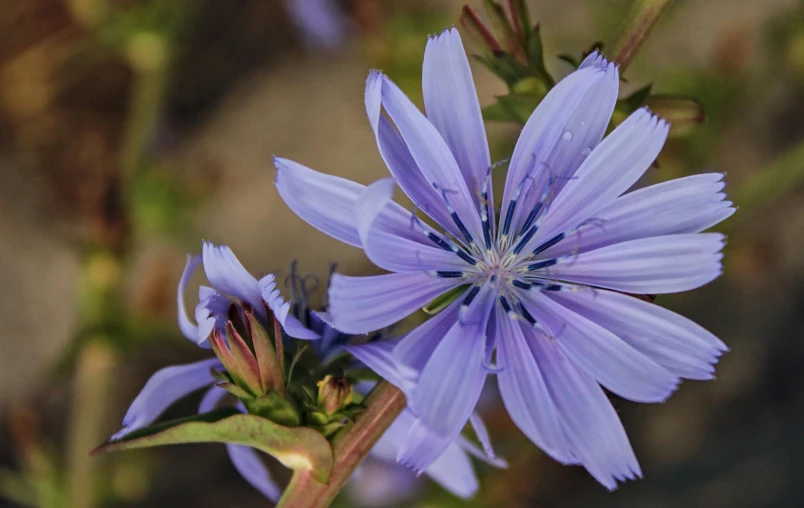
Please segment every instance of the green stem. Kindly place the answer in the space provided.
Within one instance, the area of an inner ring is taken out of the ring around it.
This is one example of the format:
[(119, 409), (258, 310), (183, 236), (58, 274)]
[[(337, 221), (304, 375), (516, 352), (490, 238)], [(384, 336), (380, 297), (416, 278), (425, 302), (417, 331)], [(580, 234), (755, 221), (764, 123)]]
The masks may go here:
[(635, 0), (619, 31), (612, 41), (603, 47), (609, 58), (620, 66), (620, 73), (623, 73), (643, 44), (656, 22), (673, 0)]
[(329, 506), (338, 494), (354, 470), (359, 465), (376, 443), (406, 406), (405, 396), (400, 390), (386, 381), (381, 381), (368, 395), (365, 400), (366, 410), (358, 415), (353, 424), (333, 439), (334, 461), (328, 485), (312, 479), (309, 471), (296, 471), (277, 508), (320, 508)]

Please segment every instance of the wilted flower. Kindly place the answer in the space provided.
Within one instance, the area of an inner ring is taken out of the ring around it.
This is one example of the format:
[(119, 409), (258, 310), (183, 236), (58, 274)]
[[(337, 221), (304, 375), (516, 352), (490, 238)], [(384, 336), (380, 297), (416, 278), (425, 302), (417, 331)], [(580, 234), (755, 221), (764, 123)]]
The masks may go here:
[[(276, 157), (278, 191), (290, 208), (311, 225), (347, 243), (361, 248), (376, 265), (395, 273), (366, 277), (335, 276), (329, 294), (333, 326), (347, 333), (366, 333), (391, 325), (445, 293), (457, 297), (444, 310), (400, 340), (391, 353), (394, 362), (403, 364), (414, 387), (408, 392), (409, 405), (426, 429), (447, 443), (457, 438), (473, 411), (488, 373), (495, 373), (505, 406), (516, 424), (536, 444), (563, 464), (581, 464), (607, 488), (642, 474), (619, 418), (601, 387), (636, 402), (662, 402), (676, 389), (681, 379), (712, 379), (716, 361), (726, 348), (718, 338), (687, 319), (632, 295), (681, 292), (707, 284), (721, 273), (722, 234), (698, 234), (734, 213), (732, 205), (724, 200), (722, 174), (702, 174), (654, 185), (626, 194), (657, 157), (667, 136), (668, 125), (645, 109), (637, 110), (602, 141), (618, 96), (618, 69), (595, 52), (549, 92), (523, 128), (510, 161), (498, 222), (495, 217), (489, 150), (470, 70), (458, 32), (454, 28), (428, 40), (423, 67), (424, 116), (390, 79), (373, 71), (367, 81), (366, 106), (379, 149), (394, 179), (383, 179), (367, 187)], [(412, 433), (401, 459), (421, 471), (434, 461), (442, 449)], [(440, 233), (391, 200), (395, 185), (447, 232)]]

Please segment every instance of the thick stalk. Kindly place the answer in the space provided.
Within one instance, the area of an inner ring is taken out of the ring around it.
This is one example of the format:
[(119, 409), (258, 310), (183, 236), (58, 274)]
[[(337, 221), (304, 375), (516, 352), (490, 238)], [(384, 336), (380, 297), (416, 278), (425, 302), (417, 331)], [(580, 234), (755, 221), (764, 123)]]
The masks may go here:
[(309, 471), (299, 471), (295, 473), (277, 508), (320, 508), (328, 506), (336, 497), (354, 470), (362, 461), (406, 405), (405, 396), (400, 390), (386, 381), (382, 381), (369, 394), (365, 400), (366, 410), (357, 416), (353, 425), (333, 439), (333, 452), (334, 460), (329, 483), (323, 484), (311, 478)]
[(620, 66), (620, 72), (623, 73), (639, 50), (658, 19), (673, 0), (635, 0), (618, 33), (610, 43), (603, 47), (609, 58)]

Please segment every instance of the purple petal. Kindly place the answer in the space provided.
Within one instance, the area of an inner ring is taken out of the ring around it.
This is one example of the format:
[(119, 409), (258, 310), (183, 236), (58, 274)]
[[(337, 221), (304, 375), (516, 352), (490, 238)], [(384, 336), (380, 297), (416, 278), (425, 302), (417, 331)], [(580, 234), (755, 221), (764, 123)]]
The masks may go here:
[[(275, 157), (274, 162), (277, 169), (276, 185), (281, 197), (296, 214), (317, 229), (343, 242), (358, 247), (362, 246), (357, 228), (356, 202), (367, 186), (341, 178), (317, 172), (293, 161)], [(400, 236), (411, 239), (419, 239), (423, 233), (410, 222), (410, 212), (392, 201), (377, 218), (378, 223)]]
[(549, 277), (573, 282), (637, 294), (660, 294), (687, 291), (704, 285), (718, 277), (721, 272), (721, 250), (724, 244), (724, 235), (712, 233), (672, 235), (628, 241), (581, 254), (549, 269)]
[(585, 252), (616, 243), (643, 238), (686, 233), (698, 233), (722, 221), (734, 212), (731, 201), (724, 201), (722, 174), (710, 173), (681, 178), (650, 186), (621, 196), (595, 214), (593, 223), (570, 235), (557, 245), (545, 252), (544, 256), (557, 257), (570, 252)]
[(258, 455), (256, 450), (248, 446), (232, 444), (227, 444), (226, 446), (231, 462), (243, 478), (247, 480), (250, 484), (267, 498), (274, 502), (278, 501), (282, 493), (281, 489), (271, 476), (267, 468)]
[(466, 423), (473, 411), (483, 386), (487, 372), (483, 365), (488, 320), (495, 300), (495, 295), (491, 284), (484, 284), (463, 314), (439, 343), (422, 371), (412, 397), (409, 398), (410, 407), (422, 420), (426, 426), (443, 436), (457, 435)]
[(530, 292), (521, 295), (526, 306), (547, 331), (553, 334), (562, 351), (580, 368), (590, 374), (607, 389), (624, 398), (642, 403), (662, 402), (667, 399), (680, 383), (678, 377), (638, 351), (609, 331), (580, 314), (576, 313), (552, 300), (540, 292)]
[(425, 52), (422, 72), (423, 88), (423, 96), (427, 117), (442, 136), (454, 156), (469, 189), (479, 189), (491, 164), (488, 145), (481, 110), (468, 60), (457, 29), (451, 28), (442, 32), (440, 36), (429, 37)]
[(458, 314), (461, 304), (461, 299), (459, 298), (443, 310), (414, 329), (401, 339), (393, 352), (394, 357), (402, 366), (415, 371), (416, 377), (424, 367), (441, 340), (458, 320)]
[(417, 474), (421, 474), (436, 461), (441, 454), (459, 438), (462, 428), (453, 429), (448, 435), (442, 435), (437, 433), (414, 414), (414, 420), (408, 427), (408, 432), (401, 442), (397, 455), (397, 461), (402, 464), (413, 469)]
[(198, 324), (198, 334), (195, 340), (202, 347), (210, 347), (208, 340), (209, 336), (213, 329), (217, 329), (222, 332), (228, 319), (228, 312), (233, 300), (222, 295), (211, 288), (204, 286), (199, 286), (199, 302), (196, 307), (195, 312), (195, 318)]
[(343, 347), (357, 359), (383, 378), (398, 388), (406, 392), (409, 390), (409, 380), (402, 376), (399, 370), (399, 366), (393, 356), (393, 351), (400, 339), (396, 339), (375, 341), (359, 345), (346, 345)]
[[(470, 266), (454, 253), (437, 247), (429, 240), (423, 244), (424, 234), (414, 240), (400, 236), (395, 229), (376, 219), (391, 204), (395, 182), (393, 178), (386, 178), (369, 185), (358, 199), (355, 212), (357, 217), (359, 235), (366, 255), (375, 265), (390, 271), (460, 270)], [(416, 219), (410, 214), (411, 221)]]
[(195, 342), (197, 341), (198, 333), (198, 328), (189, 318), (187, 314), (184, 296), (185, 291), (191, 277), (201, 260), (201, 256), (192, 256), (188, 255), (185, 267), (178, 286), (177, 295), (178, 320), (180, 329), (187, 338)]
[(536, 246), (559, 233), (565, 232), (580, 225), (629, 189), (644, 173), (656, 159), (664, 144), (669, 128), (668, 124), (643, 108), (633, 113), (595, 148), (578, 169), (573, 179), (569, 180), (548, 209), (542, 227), (525, 250)]
[[(382, 104), (399, 130), (411, 154), (427, 180), (441, 192), (445, 193), (457, 214), (474, 238), (480, 238), (482, 234), (480, 218), (474, 197), (474, 189), (470, 190), (467, 186), (462, 174), (447, 144), (433, 125), (416, 107), (395, 84), (384, 77), (382, 88)], [(442, 225), (448, 227), (449, 223)]]
[(212, 384), (215, 380), (210, 370), (223, 368), (217, 359), (213, 358), (194, 363), (169, 367), (159, 370), (149, 379), (144, 387), (131, 404), (123, 420), (123, 428), (112, 437), (113, 440), (118, 439), (133, 431), (149, 425), (159, 417), (173, 403), (187, 395), (205, 386)]
[(709, 380), (713, 378), (715, 364), (723, 352), (727, 351), (725, 344), (712, 334), (697, 324), (675, 313), (656, 305), (623, 294), (602, 290), (596, 291), (558, 292), (547, 295), (553, 300), (609, 330), (631, 346), (678, 376), (689, 379)]
[(210, 242), (204, 241), (202, 250), (203, 262), (206, 275), (213, 288), (220, 292), (233, 296), (250, 304), (259, 312), (262, 308), (262, 300), (256, 278), (247, 271), (235, 256), (229, 247), (224, 245), (216, 246)]
[[(518, 214), (513, 225), (520, 226), (525, 217), (538, 202), (547, 186), (553, 196), (563, 187), (575, 173), (590, 151), (596, 147), (602, 138), (610, 120), (617, 98), (619, 80), (617, 67), (601, 58), (564, 78), (550, 91), (531, 116), (522, 131), (512, 155), (504, 191), (502, 213), (504, 217), (512, 200), (516, 197)], [(519, 187), (524, 184), (524, 192), (517, 197)]]
[(486, 455), (492, 460), (496, 458), (491, 442), (488, 431), (482, 419), (478, 413), (474, 412), (470, 417), (470, 423)]
[(472, 442), (462, 435), (460, 435), (455, 442), (467, 453), (485, 463), (497, 468), (504, 469), (508, 469), (508, 462), (503, 458), (490, 455)]
[(453, 443), (424, 471), (428, 476), (445, 489), (461, 499), (467, 499), (473, 497), (477, 492), (479, 488), (478, 480), (469, 456), (458, 444)]
[(339, 274), (333, 275), (329, 291), (330, 311), (333, 318), (335, 327), (345, 333), (368, 333), (391, 325), (424, 306), (437, 296), (447, 291), (456, 285), (455, 279), (435, 278), (423, 273), (414, 272), (362, 277), (352, 277)]
[(512, 420), (532, 442), (556, 460), (564, 464), (578, 463), (573, 455), (563, 429), (563, 423), (549, 393), (542, 373), (537, 362), (528, 346), (519, 323), (513, 321), (502, 311), (498, 310), (497, 320), (498, 334), (497, 363), (502, 370), (497, 374), (497, 380), (503, 402)]
[(278, 289), (276, 287), (276, 282), (273, 273), (261, 278), (258, 284), (261, 292), (262, 298), (274, 314), (274, 316), (279, 322), (286, 333), (293, 338), (305, 340), (312, 340), (319, 339), (320, 335), (302, 324), (296, 317), (289, 313), (291, 304), (283, 300)]
[(554, 404), (563, 423), (565, 435), (570, 443), (572, 454), (589, 472), (595, 479), (612, 491), (617, 487), (617, 480), (634, 479), (642, 474), (624, 429), (615, 411), (604, 392), (593, 378), (576, 367), (561, 351), (556, 341), (551, 340), (531, 327), (522, 329), (527, 333), (526, 340), (536, 359)]
[(381, 108), (383, 75), (378, 71), (371, 71), (367, 79), (365, 97), (367, 113), (375, 135), (380, 153), (390, 172), (399, 185), (415, 205), (444, 227), (454, 236), (459, 236), (460, 232), (453, 222), (444, 204), (443, 199), (424, 176), (412, 156), (407, 146), (396, 129), (385, 116), (381, 115)]
[(202, 414), (210, 412), (217, 408), (220, 401), (230, 393), (226, 390), (217, 386), (212, 386), (204, 395), (200, 403), (199, 404), (198, 413)]
[(274, 164), (277, 169), (276, 184), (279, 193), (285, 202), (298, 216), (317, 229), (343, 242), (358, 247), (362, 246), (356, 228), (354, 209), (357, 198), (363, 190), (364, 186), (346, 179), (317, 172), (291, 160), (274, 157)]

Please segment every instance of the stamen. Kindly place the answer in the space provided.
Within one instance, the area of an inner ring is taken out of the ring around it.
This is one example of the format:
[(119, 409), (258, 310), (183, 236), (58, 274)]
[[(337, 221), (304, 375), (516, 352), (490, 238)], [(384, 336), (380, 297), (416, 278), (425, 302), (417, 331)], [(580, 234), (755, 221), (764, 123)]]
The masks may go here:
[(480, 286), (476, 285), (470, 289), (460, 307), (459, 312), (459, 322), (463, 323), (463, 319), (467, 311), (469, 306), (480, 291)]
[(285, 280), (285, 286), (290, 288), (291, 294), (291, 306), (292, 314), (298, 319), (300, 319), (301, 312), (300, 303), (300, 293), (297, 289), (297, 283), (299, 279), (296, 273), (297, 260), (291, 262), (289, 274)]
[(517, 302), (517, 308), (523, 318), (532, 326), (537, 329), (541, 330), (543, 328), (539, 324), (535, 319), (524, 306), (521, 302)]
[(491, 168), (489, 168), (483, 183), (481, 194), (480, 207), (485, 245), (487, 250), (491, 250), (491, 227), (489, 215), (490, 213), (490, 205), (488, 197), (489, 195), (489, 183), (491, 172)]
[(565, 233), (560, 233), (554, 237), (533, 250), (532, 254), (535, 255), (539, 254), (544, 251), (555, 245), (561, 241), (565, 238)]
[(538, 226), (534, 225), (521, 237), (520, 237), (519, 241), (515, 247), (513, 251), (515, 255), (520, 253), (524, 248), (529, 241), (534, 235), (538, 231)]
[(468, 263), (472, 265), (476, 265), (477, 264), (477, 260), (470, 256), (462, 250), (457, 248), (452, 252), (454, 252), (462, 259)]
[(539, 262), (533, 263), (527, 266), (528, 271), (533, 271), (553, 266), (557, 264), (557, 259), (549, 259)]
[(509, 303), (505, 297), (506, 296), (500, 295), (499, 300), (503, 308), (506, 313), (510, 313), (512, 309)]
[(430, 240), (443, 249), (449, 251), (453, 250), (451, 246), (445, 241), (432, 232), (428, 232), (427, 235)]
[(521, 289), (527, 290), (528, 291), (532, 289), (533, 289), (533, 287), (538, 285), (541, 286), (541, 284), (535, 283), (529, 283), (516, 279), (512, 281), (512, 285)]
[(414, 214), (411, 218), (412, 223), (418, 226), (422, 233), (426, 235), (429, 240), (444, 250), (452, 252), (471, 265), (476, 265), (477, 261), (466, 253), (458, 246), (446, 241), (434, 233), (427, 230), (420, 222), (418, 218)]
[(528, 216), (521, 230), (525, 231), (532, 225), (541, 209), (543, 204), (540, 200), (533, 209)]
[(505, 237), (509, 235), (511, 223), (516, 205), (516, 200), (517, 202), (519, 191), (519, 187), (513, 198), (509, 204), (506, 214), (502, 231), (502, 236)]
[(464, 272), (460, 271), (431, 271), (427, 273), (433, 274), (440, 278), (459, 278), (465, 276)]
[(434, 183), (434, 186), (436, 189), (441, 191), (442, 197), (445, 202), (449, 213), (454, 222), (460, 231), (463, 235), (470, 246), (475, 243), (474, 242), (473, 238), (463, 223), (451, 204), (447, 196), (447, 193), (445, 189), (439, 189)]

